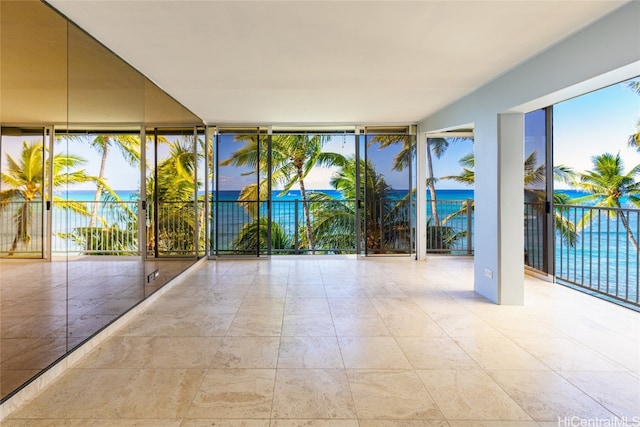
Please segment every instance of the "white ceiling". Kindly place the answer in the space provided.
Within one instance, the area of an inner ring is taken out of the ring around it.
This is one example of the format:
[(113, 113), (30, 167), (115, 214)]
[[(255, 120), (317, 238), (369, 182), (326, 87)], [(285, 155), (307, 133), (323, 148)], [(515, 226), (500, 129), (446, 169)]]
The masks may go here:
[(626, 1), (536, 1), (524, 0), (502, 1), (307, 1), (69, 0), (46, 0), (52, 5), (135, 67), (206, 122), (213, 124), (249, 123), (272, 124), (404, 123), (417, 121), (474, 90), (508, 70), (622, 5)]

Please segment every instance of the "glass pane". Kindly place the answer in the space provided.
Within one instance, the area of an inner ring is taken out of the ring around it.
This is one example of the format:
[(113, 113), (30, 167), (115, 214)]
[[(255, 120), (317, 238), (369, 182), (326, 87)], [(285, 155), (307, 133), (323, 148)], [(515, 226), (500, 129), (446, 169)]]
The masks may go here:
[(146, 286), (145, 295), (152, 293), (196, 261), (197, 253), (197, 230), (203, 220), (197, 213), (196, 192), (200, 193), (201, 183), (196, 180), (196, 167), (201, 161), (201, 149), (196, 156), (196, 147), (204, 147), (199, 134), (194, 134), (194, 127), (174, 129), (155, 128), (147, 130), (146, 174), (146, 207), (147, 211), (146, 232), (147, 237), (145, 267)]
[(547, 130), (546, 110), (538, 110), (525, 115), (524, 172), (524, 200), (525, 218), (524, 231), (525, 235), (524, 262), (528, 266), (544, 272), (548, 272), (548, 263), (547, 230), (548, 222), (546, 213), (548, 197), (547, 193), (546, 164)]
[(272, 144), (272, 165), (273, 169), (272, 200), (272, 254), (331, 254), (354, 253), (356, 249), (355, 216), (355, 136), (351, 134), (282, 133), (273, 135)]
[(218, 254), (257, 255), (267, 249), (268, 233), (268, 217), (265, 213), (269, 182), (264, 172), (268, 170), (268, 146), (266, 136), (261, 135), (256, 131), (221, 131), (217, 137), (217, 186), (215, 194), (216, 237), (216, 250)]
[(426, 138), (426, 201), (426, 244), (428, 253), (437, 253), (453, 255), (473, 255), (473, 237), (474, 193), (475, 175), (474, 166), (475, 162), (473, 138), (465, 136), (447, 137)]
[(152, 178), (147, 187), (147, 198), (153, 197), (153, 214), (150, 226), (150, 232), (153, 237), (152, 242), (153, 252), (156, 257), (171, 256), (183, 257), (196, 255), (195, 239), (196, 225), (193, 220), (196, 216), (195, 209), (195, 197), (197, 189), (196, 176), (196, 166), (198, 161), (195, 155), (196, 138), (192, 128), (181, 132), (156, 130), (155, 167)]
[(405, 135), (381, 134), (383, 135), (366, 135), (366, 158), (363, 169), (365, 200), (364, 208), (366, 253), (370, 255), (385, 254), (409, 254), (413, 253), (412, 206), (412, 172), (415, 160), (415, 136)]
[(0, 165), (0, 257), (13, 258), (42, 258), (44, 249), (44, 202), (46, 193), (45, 182), (45, 142), (43, 129), (2, 128), (0, 143), (1, 160)]

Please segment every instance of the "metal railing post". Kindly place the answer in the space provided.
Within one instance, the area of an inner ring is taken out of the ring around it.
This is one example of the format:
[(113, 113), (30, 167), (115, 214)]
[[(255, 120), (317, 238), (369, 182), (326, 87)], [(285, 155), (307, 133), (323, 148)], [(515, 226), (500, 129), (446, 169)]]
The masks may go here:
[(472, 216), (472, 199), (467, 199), (467, 207), (466, 211), (467, 217), (467, 254), (469, 255), (473, 254), (473, 250), (472, 229), (473, 225)]
[(295, 254), (299, 254), (299, 204), (299, 200), (295, 199), (294, 217), (295, 217), (294, 221), (295, 227), (294, 225), (295, 241)]

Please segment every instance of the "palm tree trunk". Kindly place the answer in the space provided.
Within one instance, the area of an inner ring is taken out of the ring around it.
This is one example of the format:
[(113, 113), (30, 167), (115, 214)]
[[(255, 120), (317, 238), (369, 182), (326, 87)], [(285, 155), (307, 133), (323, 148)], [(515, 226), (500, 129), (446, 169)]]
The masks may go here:
[(303, 210), (305, 218), (306, 230), (307, 238), (311, 254), (315, 254), (315, 247), (313, 238), (312, 229), (310, 218), (310, 214), (303, 177), (303, 171), (301, 167), (297, 167), (298, 180), (300, 188), (303, 205)]
[(26, 200), (20, 209), (18, 217), (16, 233), (12, 242), (12, 245), (8, 253), (8, 256), (13, 256), (15, 252), (20, 241), (25, 241), (29, 240), (28, 235), (28, 228), (30, 211), (29, 206), (30, 201)]
[(434, 226), (440, 226), (440, 222), (437, 210), (436, 190), (435, 188), (433, 168), (432, 158), (431, 151), (431, 146), (428, 137), (426, 150), (427, 154), (427, 184), (429, 188), (431, 199), (432, 214), (434, 221)]
[(639, 246), (637, 241), (633, 235), (633, 234), (628, 223), (628, 221), (623, 211), (619, 211), (620, 218), (627, 233), (627, 235), (632, 244), (638, 253), (639, 252), (640, 252)]
[[(94, 201), (92, 205), (91, 214), (91, 218), (88, 227), (94, 227), (97, 221), (98, 209), (103, 189), (102, 184), (98, 183), (94, 197)], [(105, 145), (102, 152), (101, 163), (98, 177), (99, 175), (100, 183), (104, 178), (104, 173), (105, 175), (107, 156), (108, 151)]]

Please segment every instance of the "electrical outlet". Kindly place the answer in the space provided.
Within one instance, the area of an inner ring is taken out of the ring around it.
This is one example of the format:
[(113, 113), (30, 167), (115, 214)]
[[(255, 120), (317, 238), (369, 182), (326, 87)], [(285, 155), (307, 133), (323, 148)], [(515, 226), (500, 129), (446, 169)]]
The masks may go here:
[(484, 274), (486, 278), (492, 279), (493, 277), (493, 271), (487, 268), (484, 269)]
[(159, 270), (159, 269), (157, 269), (151, 273), (147, 276), (147, 282), (149, 283), (156, 279), (160, 275)]

